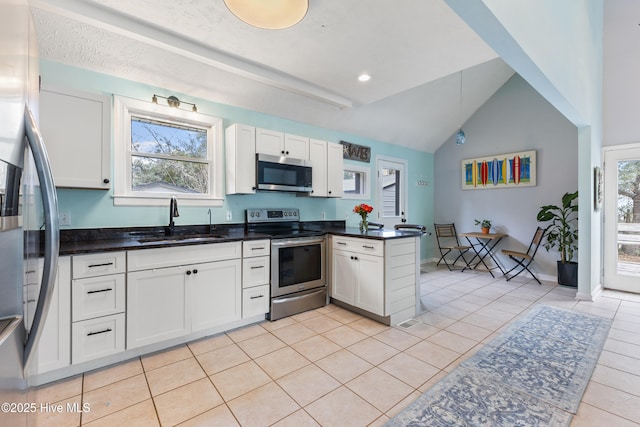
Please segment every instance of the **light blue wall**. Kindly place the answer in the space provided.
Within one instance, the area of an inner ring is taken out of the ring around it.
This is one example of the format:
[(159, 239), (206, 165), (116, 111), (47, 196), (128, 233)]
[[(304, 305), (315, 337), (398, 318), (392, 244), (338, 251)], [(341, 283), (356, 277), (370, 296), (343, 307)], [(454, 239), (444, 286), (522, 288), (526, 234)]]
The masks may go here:
[[(198, 98), (196, 94), (170, 93), (164, 89), (43, 60), (41, 60), (41, 71), (43, 86), (53, 86), (109, 95), (114, 94), (149, 101), (154, 93), (166, 96), (175, 95), (182, 99), (196, 103), (200, 112), (223, 118), (225, 127), (235, 122), (335, 142), (343, 140), (371, 147), (372, 159), (377, 155), (385, 155), (408, 160), (409, 202), (408, 222), (430, 225), (433, 221), (433, 154), (426, 153), (324, 128), (310, 125)], [(168, 207), (125, 207), (113, 205), (112, 191), (58, 189), (60, 210), (71, 214), (71, 226), (62, 228), (87, 228), (166, 225), (168, 221)], [(213, 223), (243, 223), (245, 209), (259, 207), (296, 207), (300, 209), (302, 219), (306, 221), (322, 219), (322, 213), (329, 219), (347, 220), (348, 225), (357, 226), (359, 217), (351, 212), (356, 203), (365, 202), (371, 204), (376, 208), (373, 190), (370, 199), (352, 200), (321, 199), (302, 197), (287, 193), (259, 193), (255, 195), (233, 195), (227, 196), (222, 207), (211, 207)], [(175, 221), (179, 225), (208, 223), (208, 207), (180, 207), (180, 217)], [(425, 239), (423, 243), (422, 258), (430, 258), (432, 254), (431, 242)], [(345, 164), (365, 165), (365, 163), (345, 160)], [(429, 186), (418, 186), (417, 181), (429, 181)], [(226, 221), (226, 215), (229, 210), (232, 215), (232, 221)], [(375, 164), (371, 162), (370, 167), (375, 170)]]

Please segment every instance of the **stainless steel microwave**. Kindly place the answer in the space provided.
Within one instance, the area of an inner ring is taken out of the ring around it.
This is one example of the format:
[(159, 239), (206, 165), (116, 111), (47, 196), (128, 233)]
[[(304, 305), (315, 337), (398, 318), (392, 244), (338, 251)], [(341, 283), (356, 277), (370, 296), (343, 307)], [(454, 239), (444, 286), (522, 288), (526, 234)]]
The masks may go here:
[(312, 192), (312, 165), (308, 160), (262, 154), (257, 154), (256, 171), (256, 186), (258, 190), (284, 191), (295, 192)]

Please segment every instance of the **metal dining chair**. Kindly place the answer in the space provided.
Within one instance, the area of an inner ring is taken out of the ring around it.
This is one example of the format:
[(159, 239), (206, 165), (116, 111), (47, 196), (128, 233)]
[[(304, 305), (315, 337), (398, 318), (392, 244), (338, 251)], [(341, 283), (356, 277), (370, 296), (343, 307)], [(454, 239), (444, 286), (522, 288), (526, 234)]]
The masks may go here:
[[(454, 223), (442, 224), (434, 224), (434, 228), (439, 251), (440, 251), (441, 256), (437, 263), (437, 266), (443, 261), (450, 271), (453, 270), (452, 266), (454, 266), (459, 259), (462, 259), (466, 266), (466, 268), (471, 268), (463, 255), (472, 248), (468, 245), (461, 245), (458, 238)], [(447, 261), (446, 257), (450, 252), (458, 253), (458, 256), (451, 263)]]
[[(516, 262), (516, 265), (505, 273), (506, 280), (508, 281), (519, 275), (521, 273), (526, 270), (536, 280), (538, 284), (542, 283), (529, 268), (549, 227), (545, 228), (537, 227), (532, 240), (526, 252), (523, 252), (504, 249), (501, 252)], [(520, 269), (516, 273), (510, 276), (509, 274), (518, 268)]]

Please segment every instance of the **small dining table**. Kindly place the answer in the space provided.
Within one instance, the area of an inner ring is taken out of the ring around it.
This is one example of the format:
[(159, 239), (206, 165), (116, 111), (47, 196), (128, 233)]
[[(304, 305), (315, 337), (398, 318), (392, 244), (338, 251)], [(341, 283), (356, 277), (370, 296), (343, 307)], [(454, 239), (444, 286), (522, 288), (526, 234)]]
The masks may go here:
[[(461, 233), (460, 236), (464, 236), (469, 243), (475, 254), (469, 263), (471, 269), (476, 270), (481, 263), (494, 278), (495, 276), (491, 270), (498, 268), (504, 276), (505, 272), (495, 258), (493, 254), (493, 250), (503, 238), (508, 237), (508, 235), (503, 233), (493, 233), (471, 232)], [(487, 256), (492, 260), (496, 267), (489, 267), (485, 261)], [(473, 265), (472, 265), (477, 258), (479, 260)], [(468, 268), (466, 267), (462, 271)]]

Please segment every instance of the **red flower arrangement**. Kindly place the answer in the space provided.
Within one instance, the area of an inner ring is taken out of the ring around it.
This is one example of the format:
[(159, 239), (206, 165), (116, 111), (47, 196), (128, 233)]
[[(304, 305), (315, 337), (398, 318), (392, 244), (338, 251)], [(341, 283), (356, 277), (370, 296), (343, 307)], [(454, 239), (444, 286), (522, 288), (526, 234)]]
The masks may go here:
[(373, 211), (373, 207), (364, 203), (355, 206), (353, 210), (353, 212), (359, 214), (362, 218), (363, 222), (367, 220), (367, 215)]

